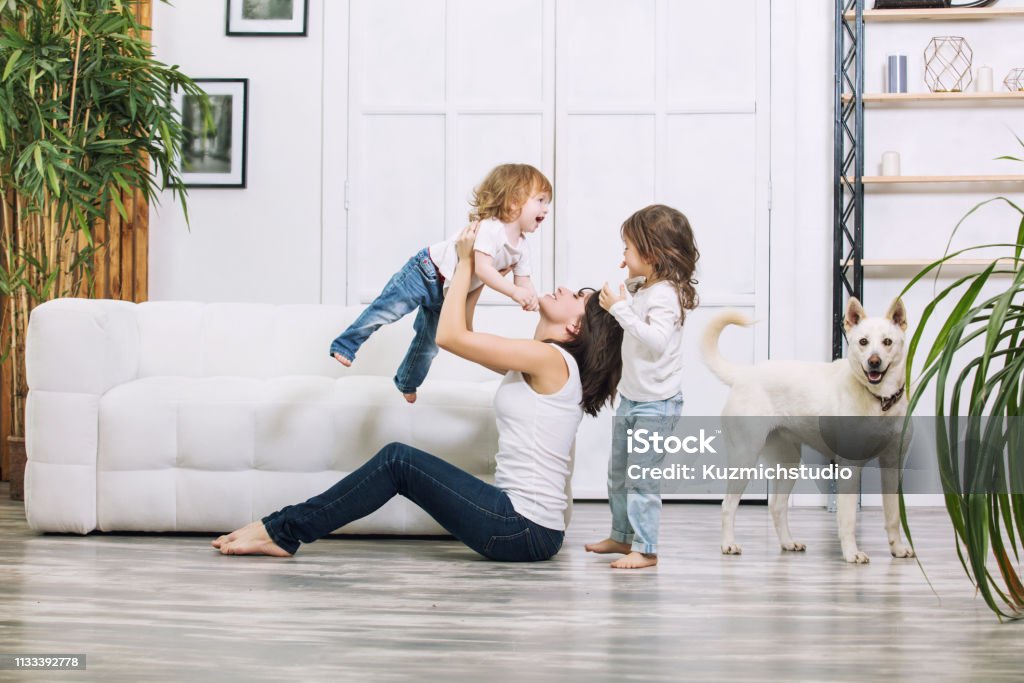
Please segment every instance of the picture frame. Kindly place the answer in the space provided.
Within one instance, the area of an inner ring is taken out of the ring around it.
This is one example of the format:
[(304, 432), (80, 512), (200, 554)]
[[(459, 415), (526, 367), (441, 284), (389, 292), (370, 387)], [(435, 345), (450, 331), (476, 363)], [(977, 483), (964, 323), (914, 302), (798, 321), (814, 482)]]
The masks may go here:
[(308, 32), (309, 0), (227, 0), (226, 23), (226, 36), (297, 36), (306, 37)]
[(246, 188), (247, 155), (248, 78), (195, 78), (195, 82), (206, 92), (210, 102), (212, 125), (210, 130), (203, 132), (203, 117), (198, 98), (184, 95), (180, 90), (172, 95), (172, 104), (180, 117), (185, 136), (179, 160), (182, 180), (188, 188)]

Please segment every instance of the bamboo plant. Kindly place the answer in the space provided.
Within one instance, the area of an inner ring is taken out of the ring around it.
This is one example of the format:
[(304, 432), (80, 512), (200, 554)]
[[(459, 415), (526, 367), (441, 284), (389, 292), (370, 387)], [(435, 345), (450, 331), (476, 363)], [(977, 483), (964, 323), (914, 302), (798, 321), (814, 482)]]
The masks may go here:
[[(938, 464), (946, 507), (954, 529), (958, 555), (966, 573), (991, 610), (1001, 618), (1024, 618), (1024, 584), (1021, 577), (1019, 543), (1024, 542), (1024, 430), (1021, 425), (1024, 401), (1024, 210), (1009, 198), (1000, 195), (977, 205), (955, 226), (944, 257), (923, 269), (905, 288), (904, 294), (930, 273), (937, 275), (947, 262), (969, 252), (1002, 248), (1003, 257), (994, 259), (979, 272), (959, 278), (937, 293), (927, 305), (908, 348), (907, 385), (911, 386), (912, 364), (924, 354), (920, 345), (929, 322), (937, 324), (939, 330), (923, 362), (923, 368), (911, 394), (908, 421), (929, 385), (935, 388), (935, 422)], [(950, 252), (950, 243), (964, 221), (980, 208), (991, 203), (1007, 205), (1020, 216), (1013, 242), (980, 245)], [(937, 306), (946, 299), (956, 304), (944, 321), (934, 314)], [(1023, 163), (1022, 158), (1006, 156), (999, 159)], [(964, 367), (954, 371), (954, 363)]]
[(168, 189), (187, 215), (186, 190), (178, 171), (183, 131), (169, 94), (177, 88), (205, 102), (205, 95), (191, 79), (174, 67), (156, 61), (135, 12), (139, 0), (0, 0), (0, 227), (3, 253), (0, 257), (0, 290), (6, 302), (3, 312), (4, 357), (11, 353), (13, 436), (24, 434), (24, 342), (29, 313), (40, 303), (63, 296), (91, 296), (94, 292), (93, 259), (106, 246), (94, 239), (95, 227), (113, 210), (129, 221), (123, 198), (139, 193), (151, 204), (161, 189)]

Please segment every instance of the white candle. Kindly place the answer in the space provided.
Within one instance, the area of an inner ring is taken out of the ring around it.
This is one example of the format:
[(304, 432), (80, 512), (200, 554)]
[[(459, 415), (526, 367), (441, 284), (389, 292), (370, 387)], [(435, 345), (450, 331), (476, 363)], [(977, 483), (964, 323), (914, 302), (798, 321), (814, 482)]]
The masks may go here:
[(993, 71), (991, 67), (983, 66), (978, 69), (977, 75), (976, 88), (976, 92), (993, 92)]
[(892, 151), (883, 152), (882, 159), (882, 176), (898, 176), (901, 174), (900, 165), (900, 157), (898, 152)]

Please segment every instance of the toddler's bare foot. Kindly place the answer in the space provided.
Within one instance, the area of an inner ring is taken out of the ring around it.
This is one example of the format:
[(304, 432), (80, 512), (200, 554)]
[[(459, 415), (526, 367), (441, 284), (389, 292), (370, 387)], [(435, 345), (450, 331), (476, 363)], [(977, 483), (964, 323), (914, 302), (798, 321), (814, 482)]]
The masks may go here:
[(415, 403), (417, 399), (417, 392), (411, 393), (404, 393), (402, 394), (406, 401), (411, 404)]
[(615, 541), (609, 538), (596, 543), (585, 544), (585, 551), (601, 554), (608, 554), (612, 553), (629, 554), (631, 551), (631, 545)]
[(348, 359), (339, 353), (334, 353), (333, 357), (345, 367), (351, 367), (352, 361)]
[(612, 562), (610, 566), (617, 569), (638, 569), (657, 565), (657, 554), (646, 554), (633, 551), (624, 557)]
[(265, 555), (279, 557), (291, 557), (290, 553), (281, 548), (270, 539), (262, 522), (257, 521), (227, 535), (220, 537), (212, 542), (212, 546), (219, 549), (222, 554), (229, 555)]

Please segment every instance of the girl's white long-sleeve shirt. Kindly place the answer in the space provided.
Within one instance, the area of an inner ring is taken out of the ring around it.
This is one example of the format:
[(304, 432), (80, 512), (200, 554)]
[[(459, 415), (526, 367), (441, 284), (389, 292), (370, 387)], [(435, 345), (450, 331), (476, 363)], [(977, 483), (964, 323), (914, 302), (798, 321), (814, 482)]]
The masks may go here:
[(623, 370), (618, 390), (626, 398), (639, 402), (666, 400), (680, 392), (682, 384), (682, 339), (681, 310), (675, 288), (669, 282), (661, 281), (637, 291), (631, 301), (619, 301), (609, 309), (624, 330), (622, 349)]

